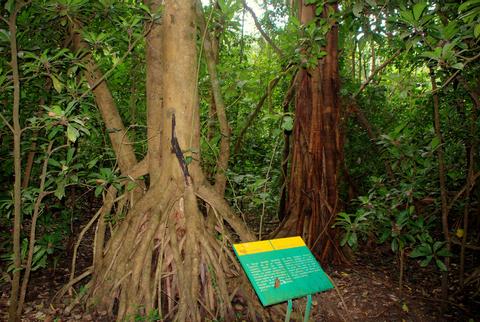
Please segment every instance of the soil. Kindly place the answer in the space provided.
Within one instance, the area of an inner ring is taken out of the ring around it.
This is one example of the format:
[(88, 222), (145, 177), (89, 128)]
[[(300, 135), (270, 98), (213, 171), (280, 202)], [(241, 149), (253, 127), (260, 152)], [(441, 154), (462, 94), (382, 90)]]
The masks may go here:
[[(350, 264), (339, 267), (323, 267), (335, 284), (335, 289), (314, 296), (311, 321), (480, 321), (480, 298), (463, 294), (463, 304), (461, 296), (444, 303), (440, 299), (440, 273), (434, 268), (421, 268), (410, 262), (405, 273), (405, 281), (401, 293), (398, 283), (398, 266), (392, 254), (380, 249), (366, 249), (357, 253)], [(51, 302), (53, 297), (69, 279), (71, 258), (67, 256), (60, 260), (56, 268), (44, 269), (33, 273), (27, 295), (22, 321), (70, 321), (111, 321), (106, 312), (86, 312), (82, 305), (77, 305), (70, 312), (67, 308), (75, 297), (75, 293)], [(91, 264), (91, 248), (92, 236), (87, 234), (79, 250), (79, 257), (77, 261), (77, 275)], [(8, 307), (9, 283), (5, 280), (6, 274), (4, 274), (0, 288), (0, 321), (7, 321)], [(295, 300), (291, 321), (303, 321), (303, 313), (306, 303), (305, 299)], [(238, 303), (233, 306), (239, 315), (239, 321), (248, 321), (244, 306)], [(450, 277), (455, 278), (455, 265)], [(446, 305), (445, 311), (441, 311), (442, 304)]]

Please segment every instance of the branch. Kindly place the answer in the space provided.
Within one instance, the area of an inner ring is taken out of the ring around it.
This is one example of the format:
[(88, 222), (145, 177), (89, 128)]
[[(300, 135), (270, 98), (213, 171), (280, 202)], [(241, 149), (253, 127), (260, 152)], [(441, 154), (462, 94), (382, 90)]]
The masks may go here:
[(260, 111), (264, 104), (266, 99), (270, 94), (272, 89), (277, 85), (279, 81), (284, 75), (284, 72), (282, 74), (273, 79), (269, 84), (267, 90), (264, 94), (260, 99), (255, 108), (248, 116), (244, 126), (240, 131), (235, 144), (234, 151), (234, 156), (238, 153), (242, 144), (243, 138), (247, 130), (251, 125), (253, 121)]
[(453, 207), (454, 204), (458, 198), (460, 198), (467, 189), (471, 190), (475, 184), (477, 179), (480, 177), (480, 172), (477, 172), (473, 177), (470, 184), (470, 188), (468, 183), (464, 185), (464, 186), (454, 197), (450, 203), (448, 207), (448, 212), (450, 212)]
[[(126, 58), (133, 50), (138, 42), (140, 40), (147, 36), (150, 32), (152, 28), (152, 25), (149, 25), (149, 27), (146, 32), (139, 37), (135, 39), (133, 43), (129, 46), (128, 50), (122, 56), (119, 60), (115, 62), (111, 69), (110, 69), (101, 76), (93, 85), (89, 86), (89, 89), (82, 94), (79, 99), (80, 101), (84, 98), (100, 84), (116, 69), (119, 64), (123, 63), (123, 62)], [(83, 43), (83, 38), (82, 41)]]
[(263, 29), (259, 22), (257, 17), (255, 13), (247, 4), (245, 0), (242, 0), (243, 5), (246, 10), (250, 13), (253, 19), (257, 29), (261, 34), (263, 37), (269, 44), (280, 58), (283, 58), (284, 55), (280, 48), (275, 45), (275, 44), (265, 31)]
[[(473, 245), (469, 244), (465, 244), (464, 246), (465, 248), (477, 251), (480, 251), (480, 246)], [(462, 243), (459, 241), (453, 238), (452, 237), (451, 241), (453, 244), (462, 246)]]
[(211, 37), (207, 29), (207, 22), (206, 24), (201, 2), (197, 0), (197, 15), (199, 22), (199, 29), (204, 36), (203, 47), (206, 53), (205, 58), (209, 75), (216, 111), (217, 118), (219, 123), (221, 137), (220, 142), (220, 151), (216, 166), (217, 172), (215, 176), (215, 188), (219, 193), (223, 194), (226, 186), (226, 170), (227, 170), (230, 157), (230, 130), (226, 113), (225, 103), (221, 92), (220, 83), (218, 79), (217, 68), (215, 58), (216, 54), (213, 49)]
[(14, 130), (11, 124), (6, 119), (3, 115), (4, 114), (0, 113), (0, 117), (6, 125), (10, 130), (13, 134), (14, 132)]
[[(439, 91), (448, 85), (448, 84), (463, 70), (459, 69), (449, 77), (442, 86), (438, 87), (435, 91), (433, 90), (432, 89), (432, 94)], [(464, 63), (464, 69), (467, 64), (472, 62), (480, 58), (480, 54), (478, 54), (474, 56), (465, 60)]]
[(400, 55), (402, 49), (398, 49), (393, 55), (382, 64), (375, 69), (365, 81), (361, 86), (359, 89), (352, 97), (354, 100), (359, 95), (374, 78), (374, 77), (388, 65), (398, 56)]
[(475, 104), (476, 108), (480, 108), (480, 94), (471, 88), (470, 87), (465, 79), (460, 75), (458, 75), (457, 78), (467, 92), (468, 92)]

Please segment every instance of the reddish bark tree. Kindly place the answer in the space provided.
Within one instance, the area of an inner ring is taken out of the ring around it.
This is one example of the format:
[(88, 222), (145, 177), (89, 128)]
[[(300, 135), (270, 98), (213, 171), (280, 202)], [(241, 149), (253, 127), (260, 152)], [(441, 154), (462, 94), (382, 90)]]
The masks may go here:
[[(328, 17), (328, 12), (332, 9), (336, 10), (336, 3), (324, 7), (324, 17), (330, 25), (330, 29), (325, 36), (326, 42), (324, 49), (326, 56), (319, 60), (316, 66), (310, 69), (303, 69), (299, 71), (295, 106), (296, 116), (293, 134), (293, 143), (288, 197), (285, 212), (286, 216), (279, 235), (301, 235), (323, 263), (333, 259), (339, 260), (343, 257), (338, 245), (336, 232), (331, 227), (340, 208), (338, 189), (339, 166), (342, 159), (342, 141), (340, 133), (340, 116), (338, 58), (338, 28), (333, 17)], [(302, 0), (299, 6), (299, 13), (300, 21), (304, 24), (315, 18), (315, 5), (306, 5)]]

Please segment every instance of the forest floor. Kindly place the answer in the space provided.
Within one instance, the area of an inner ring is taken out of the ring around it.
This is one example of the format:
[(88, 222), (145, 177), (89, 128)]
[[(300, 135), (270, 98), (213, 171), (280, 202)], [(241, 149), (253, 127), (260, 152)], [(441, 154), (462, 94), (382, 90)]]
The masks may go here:
[[(365, 250), (357, 254), (350, 264), (339, 267), (324, 267), (337, 288), (314, 296), (311, 321), (480, 321), (480, 302), (474, 302), (471, 298), (468, 305), (459, 301), (446, 302), (447, 307), (443, 314), (439, 311), (442, 303), (440, 299), (440, 274), (434, 269), (411, 269), (406, 271), (402, 295), (400, 292), (398, 282), (398, 267), (392, 254), (383, 253), (379, 250), (375, 252)], [(75, 295), (51, 301), (53, 297), (69, 279), (71, 257), (61, 259), (56, 268), (43, 269), (32, 274), (23, 315), (21, 321), (45, 321), (49, 322), (72, 321), (110, 321), (105, 312), (86, 312), (81, 305), (77, 305), (70, 312), (67, 308)], [(79, 251), (77, 275), (91, 264), (91, 236), (87, 236)], [(9, 284), (4, 281), (0, 285), (0, 321), (7, 321)], [(295, 300), (291, 321), (303, 321), (302, 314), (306, 304), (304, 299)], [(246, 309), (236, 303), (235, 308), (241, 317)], [(249, 320), (240, 318), (240, 322)]]

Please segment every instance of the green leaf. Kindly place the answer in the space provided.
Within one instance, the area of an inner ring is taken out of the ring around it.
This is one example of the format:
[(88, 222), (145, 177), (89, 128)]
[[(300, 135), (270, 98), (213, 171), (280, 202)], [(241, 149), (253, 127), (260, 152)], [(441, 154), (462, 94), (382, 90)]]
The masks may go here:
[(418, 21), (420, 18), (422, 14), (427, 6), (427, 4), (422, 2), (415, 4), (413, 8), (413, 17), (415, 21)]
[(70, 163), (73, 158), (74, 152), (75, 152), (75, 148), (69, 148), (67, 152), (67, 160), (66, 158), (67, 163)]
[(49, 158), (51, 159), (48, 160), (48, 164), (53, 166), (56, 167), (61, 168), (61, 165), (57, 160)]
[(9, 43), (10, 41), (10, 34), (7, 30), (3, 29), (0, 29), (0, 41), (2, 42)]
[(474, 29), (474, 35), (477, 39), (480, 35), (480, 24), (477, 24)]
[(79, 131), (74, 127), (70, 124), (67, 127), (67, 137), (71, 142), (75, 142), (79, 136)]
[(436, 252), (444, 245), (444, 242), (438, 241), (436, 241), (433, 246), (433, 252), (437, 253)]
[(353, 233), (351, 233), (348, 239), (348, 244), (350, 247), (355, 248), (357, 245), (358, 240), (357, 235), (354, 231)]
[(65, 181), (61, 180), (63, 181), (57, 182), (57, 188), (54, 193), (54, 194), (57, 198), (61, 200), (65, 195)]
[(430, 148), (431, 150), (435, 150), (439, 145), (440, 143), (440, 139), (438, 137), (434, 137), (430, 143)]
[(391, 243), (391, 248), (393, 252), (397, 252), (398, 248), (398, 241), (397, 239), (393, 239)]
[(290, 116), (286, 116), (283, 118), (282, 125), (282, 129), (284, 129), (286, 131), (292, 131), (294, 122), (292, 117)]
[(468, 7), (473, 6), (476, 4), (480, 4), (480, 0), (471, 0), (463, 3), (458, 7), (458, 11), (460, 12), (465, 11)]
[(95, 189), (95, 193), (94, 191), (95, 197), (99, 197), (101, 194), (103, 190), (103, 186), (102, 185), (98, 185)]
[(425, 259), (420, 262), (420, 266), (423, 267), (429, 266), (428, 265), (431, 261), (433, 257), (434, 256), (427, 256)]
[(135, 182), (130, 181), (127, 185), (127, 191), (131, 191), (137, 187), (137, 183)]
[(432, 253), (428, 244), (424, 244), (424, 243), (418, 246), (411, 252), (409, 256), (412, 258), (427, 256), (431, 255)]
[(448, 271), (447, 267), (446, 266), (442, 260), (438, 259), (436, 259), (436, 262), (435, 260), (437, 266), (440, 270), (444, 272)]
[(359, 1), (357, 1), (354, 5), (352, 9), (353, 14), (357, 17), (360, 17), (361, 12), (362, 12), (364, 7), (364, 3)]
[(98, 158), (93, 158), (95, 159), (90, 160), (87, 164), (88, 169), (90, 169), (94, 167), (98, 161)]
[(12, 13), (15, 7), (15, 0), (9, 0), (5, 3), (4, 8), (10, 13)]
[(50, 77), (52, 79), (53, 85), (55, 89), (58, 93), (62, 93), (61, 92), (63, 88), (63, 84), (59, 81), (57, 77), (51, 74)]
[(453, 255), (446, 249), (448, 248), (443, 248), (441, 249), (437, 252), (436, 253), (437, 256), (448, 257), (449, 257)]

